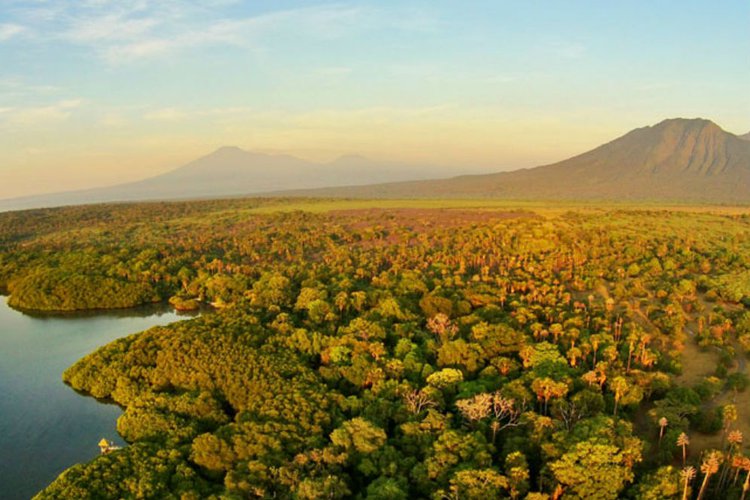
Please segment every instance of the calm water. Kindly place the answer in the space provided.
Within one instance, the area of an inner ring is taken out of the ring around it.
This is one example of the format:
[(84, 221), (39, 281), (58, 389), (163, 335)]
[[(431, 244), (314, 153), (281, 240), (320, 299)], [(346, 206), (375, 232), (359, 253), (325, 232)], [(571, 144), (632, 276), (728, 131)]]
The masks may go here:
[(7, 306), (5, 297), (0, 297), (0, 498), (9, 500), (29, 498), (48, 484), (62, 471), (73, 464), (90, 460), (98, 454), (97, 443), (103, 436), (122, 445), (116, 430), (116, 420), (121, 411), (117, 406), (102, 404), (91, 398), (79, 395), (62, 382), (61, 375), (66, 368), (89, 352), (119, 337), (185, 318), (164, 307), (70, 316), (34, 317), (17, 312)]

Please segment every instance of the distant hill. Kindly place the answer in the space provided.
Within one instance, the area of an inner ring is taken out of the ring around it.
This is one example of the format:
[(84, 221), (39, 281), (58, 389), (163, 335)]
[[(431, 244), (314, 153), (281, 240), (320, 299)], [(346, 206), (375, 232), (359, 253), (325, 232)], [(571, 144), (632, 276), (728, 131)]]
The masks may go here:
[(724, 203), (750, 203), (750, 142), (723, 130), (713, 122), (703, 119), (670, 119), (653, 126), (636, 129), (613, 141), (580, 155), (551, 165), (500, 173), (457, 177), (450, 179), (295, 192), (291, 194), (342, 197), (370, 197), (481, 198), (587, 200), (647, 200)]
[(358, 156), (345, 156), (328, 163), (316, 163), (285, 155), (270, 155), (250, 152), (234, 147), (225, 147), (165, 174), (140, 181), (111, 187), (28, 197), (0, 201), (0, 211), (40, 207), (103, 202), (208, 198), (266, 194), (294, 196), (382, 198), (476, 198), (590, 200), (640, 200), (725, 203), (750, 203), (750, 134), (739, 136), (726, 132), (713, 122), (703, 119), (670, 119), (653, 126), (636, 129), (613, 141), (578, 156), (550, 165), (507, 172), (451, 177), (457, 171), (446, 168), (374, 161)]
[(344, 156), (328, 163), (316, 163), (285, 155), (272, 155), (249, 152), (236, 147), (222, 147), (214, 152), (167, 173), (140, 181), (109, 187), (49, 194), (5, 200), (0, 200), (0, 211), (7, 210), (104, 202), (208, 198), (251, 195), (275, 191), (392, 182), (420, 179), (431, 179), (456, 175), (459, 171), (453, 168), (375, 161), (359, 156)]

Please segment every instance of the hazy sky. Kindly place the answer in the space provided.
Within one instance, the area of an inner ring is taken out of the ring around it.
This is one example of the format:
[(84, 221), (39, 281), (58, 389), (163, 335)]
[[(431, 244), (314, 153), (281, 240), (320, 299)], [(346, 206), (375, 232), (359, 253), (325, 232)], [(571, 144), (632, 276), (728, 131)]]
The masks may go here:
[(163, 172), (227, 144), (247, 149), (290, 152), (309, 159), (326, 160), (353, 152), (377, 159), (405, 160), (463, 166), (467, 172), (510, 169), (556, 161), (588, 149), (634, 128), (677, 116), (710, 118), (732, 133), (750, 132), (750, 1), (651, 1), (384, 1), (356, 2), (188, 0), (0, 0), (0, 198), (128, 181)]

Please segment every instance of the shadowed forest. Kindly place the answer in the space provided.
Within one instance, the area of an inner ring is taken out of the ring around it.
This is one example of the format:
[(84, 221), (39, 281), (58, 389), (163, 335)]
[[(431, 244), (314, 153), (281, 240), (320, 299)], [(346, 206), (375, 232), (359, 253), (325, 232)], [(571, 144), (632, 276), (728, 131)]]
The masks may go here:
[(0, 214), (0, 289), (16, 309), (45, 313), (128, 307), (167, 300), (180, 310), (212, 305), (215, 312), (117, 340), (75, 363), (62, 377), (74, 389), (124, 407), (116, 428), (130, 445), (69, 469), (36, 498), (356, 498), (669, 499), (745, 498), (750, 485), (750, 402), (746, 359), (750, 348), (750, 213), (741, 209), (674, 207), (468, 203), (388, 202), (314, 202), (254, 199), (75, 207)]

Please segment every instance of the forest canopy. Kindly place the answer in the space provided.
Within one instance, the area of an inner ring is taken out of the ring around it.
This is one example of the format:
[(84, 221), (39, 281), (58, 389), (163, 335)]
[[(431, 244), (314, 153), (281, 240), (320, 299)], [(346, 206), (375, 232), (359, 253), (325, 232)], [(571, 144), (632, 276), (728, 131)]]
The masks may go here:
[(744, 436), (750, 429), (745, 356), (750, 348), (747, 277), (750, 254), (750, 217), (738, 213), (637, 208), (489, 209), (376, 208), (324, 211), (273, 211), (279, 200), (228, 200), (169, 204), (108, 205), (0, 214), (0, 288), (10, 292), (10, 305), (26, 310), (59, 311), (124, 307), (169, 299), (177, 306), (214, 305), (216, 312), (119, 339), (78, 361), (63, 376), (73, 388), (123, 406), (117, 429), (130, 445), (64, 472), (38, 498), (567, 498), (740, 498), (749, 488), (750, 461)]

